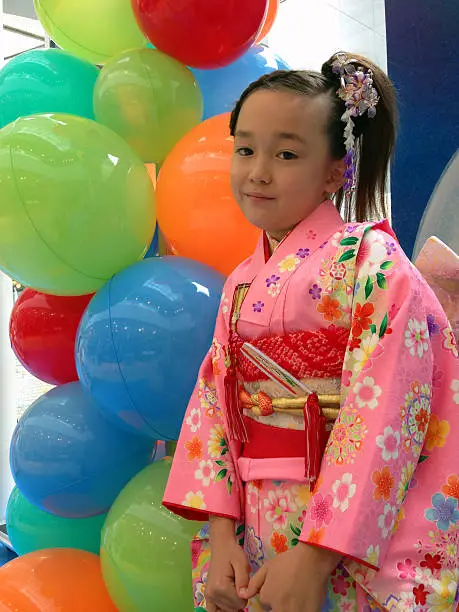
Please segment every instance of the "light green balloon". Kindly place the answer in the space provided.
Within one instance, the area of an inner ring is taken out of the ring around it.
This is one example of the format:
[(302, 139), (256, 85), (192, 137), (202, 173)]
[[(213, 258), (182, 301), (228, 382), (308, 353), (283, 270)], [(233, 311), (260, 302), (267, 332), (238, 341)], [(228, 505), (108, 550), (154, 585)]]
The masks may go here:
[(103, 576), (110, 595), (120, 612), (193, 612), (193, 606), (190, 541), (196, 532), (202, 527), (201, 523), (187, 521), (175, 515), (161, 505), (172, 459), (167, 458), (152, 464), (140, 472), (123, 490), (111, 508), (102, 533), (101, 556)]
[(34, 0), (35, 11), (42, 25), (51, 38), (59, 47), (95, 64), (102, 64), (115, 55), (131, 48), (146, 47), (148, 42), (138, 26), (129, 0)]
[(145, 166), (131, 148), (115, 133), (91, 120), (74, 116), (54, 114), (33, 116), (19, 119), (0, 130), (0, 269), (21, 283), (47, 293), (61, 295), (79, 295), (95, 292), (115, 274), (142, 258), (151, 242), (155, 227), (155, 208), (152, 184)]
[(97, 80), (94, 92), (94, 108), (97, 121), (112, 129), (125, 139), (145, 162), (162, 163), (169, 152), (184, 135), (201, 121), (203, 112), (203, 101), (201, 92), (192, 72), (181, 63), (158, 50), (150, 49), (135, 49), (126, 52), (109, 61), (102, 70)]
[(23, 555), (38, 550), (56, 548), (71, 548), (84, 550), (99, 555), (102, 528), (106, 518), (106, 514), (84, 519), (68, 519), (46, 513), (33, 505), (20, 493), (16, 486), (11, 493), (7, 508), (7, 532), (13, 547), (18, 555)]

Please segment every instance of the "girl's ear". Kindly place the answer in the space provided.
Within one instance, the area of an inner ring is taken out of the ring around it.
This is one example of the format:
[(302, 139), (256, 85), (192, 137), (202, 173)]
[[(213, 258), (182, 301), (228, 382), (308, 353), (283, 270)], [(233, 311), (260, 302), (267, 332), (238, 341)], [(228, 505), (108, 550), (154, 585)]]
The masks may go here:
[(331, 194), (335, 193), (344, 185), (345, 181), (344, 173), (346, 168), (346, 164), (344, 158), (339, 160), (333, 160), (331, 165), (329, 174), (327, 179), (323, 190)]

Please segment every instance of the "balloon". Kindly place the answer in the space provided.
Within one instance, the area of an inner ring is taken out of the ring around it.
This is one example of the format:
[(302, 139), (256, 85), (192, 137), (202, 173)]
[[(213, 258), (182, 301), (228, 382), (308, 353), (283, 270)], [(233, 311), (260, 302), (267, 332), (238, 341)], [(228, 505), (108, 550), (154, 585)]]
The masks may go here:
[(152, 257), (155, 257), (159, 255), (159, 228), (160, 227), (156, 226), (155, 234), (147, 252), (144, 258), (144, 259)]
[(201, 121), (203, 107), (202, 96), (194, 77), (190, 70), (172, 58), (157, 50), (145, 49), (134, 49), (115, 57), (107, 63), (101, 72), (94, 91), (94, 107), (97, 121), (112, 129), (127, 141), (145, 162), (162, 163), (169, 152), (181, 137)]
[(10, 322), (10, 337), (12, 347), (17, 357), (24, 367), (36, 378), (53, 385), (57, 385), (78, 380), (74, 355), (75, 340), (78, 326), (84, 311), (93, 295), (70, 297), (51, 296), (28, 288), (23, 291), (13, 307)]
[(20, 119), (0, 131), (0, 217), (1, 221), (0, 268), (19, 282), (46, 293), (62, 295), (80, 295), (95, 292), (115, 273), (142, 258), (153, 236), (155, 224), (154, 196), (150, 179), (143, 163), (120, 137), (105, 127), (87, 119), (66, 115), (34, 115)]
[(159, 230), (158, 243), (158, 254), (162, 256), (167, 255), (173, 255), (165, 238), (161, 230)]
[(456, 151), (447, 165), (434, 189), (427, 205), (419, 227), (413, 254), (413, 262), (419, 254), (427, 239), (431, 236), (435, 236), (444, 242), (454, 251), (459, 254), (459, 221), (458, 217), (459, 203), (459, 181), (458, 177), (459, 167), (459, 151)]
[(266, 15), (262, 26), (258, 34), (256, 39), (255, 44), (259, 44), (267, 36), (271, 29), (274, 23), (277, 16), (280, 4), (280, 0), (268, 0), (268, 5)]
[(454, 335), (459, 345), (459, 254), (452, 250), (436, 236), (432, 236), (427, 240), (416, 259), (414, 264), (434, 292), (443, 309), (450, 324)]
[(212, 70), (204, 70), (192, 69), (201, 90), (204, 100), (204, 119), (226, 112), (231, 112), (242, 93), (249, 84), (263, 75), (278, 69), (288, 69), (287, 64), (277, 57), (267, 47), (257, 46), (248, 50), (241, 58), (225, 67)]
[(230, 185), (230, 166), (233, 149), (233, 140), (229, 133), (229, 114), (223, 114), (207, 120), (195, 128), (181, 140), (168, 157), (161, 169), (156, 190), (157, 200), (158, 221), (162, 231), (174, 254), (195, 259), (211, 266), (226, 275), (253, 252), (260, 232), (246, 220), (234, 199)]
[(79, 0), (78, 2), (57, 0), (34, 0), (35, 11), (42, 25), (53, 41), (59, 46), (77, 56), (96, 64), (103, 64), (111, 57), (128, 49), (147, 46), (147, 42), (135, 21), (132, 11), (130, 0)]
[(152, 182), (153, 187), (154, 189), (156, 188), (157, 176), (157, 168), (156, 164), (152, 163), (146, 163), (145, 166)]
[(0, 70), (0, 129), (21, 116), (42, 113), (65, 113), (94, 119), (93, 104), (93, 91), (99, 72), (98, 68), (63, 51), (55, 49), (37, 49), (22, 53), (11, 60)]
[(86, 551), (67, 549), (53, 549), (33, 552), (15, 559), (0, 569), (0, 612), (72, 612), (92, 611), (102, 612), (118, 612), (109, 596), (102, 577), (99, 557)]
[(223, 286), (223, 277), (213, 270), (197, 262), (176, 257), (157, 257), (142, 261), (118, 274), (94, 297), (81, 322), (76, 344), (77, 370), (81, 381), (107, 414), (115, 415), (122, 424), (140, 433), (159, 439), (177, 440), (188, 402), (193, 390), (201, 363), (211, 344), (214, 325)]
[(102, 528), (106, 518), (106, 514), (101, 514), (91, 518), (73, 519), (58, 517), (43, 511), (31, 504), (20, 492), (16, 486), (10, 496), (7, 508), (6, 522), (8, 535), (13, 547), (17, 554), (22, 555), (38, 550), (56, 548), (72, 548), (84, 550), (99, 555)]
[(139, 24), (149, 39), (157, 48), (186, 65), (199, 68), (216, 68), (231, 63), (249, 49), (254, 42), (265, 16), (268, 0), (230, 0), (212, 0), (210, 9), (209, 0), (171, 0), (132, 0), (133, 9)]
[(203, 524), (180, 518), (162, 506), (162, 499), (170, 468), (171, 458), (152, 464), (135, 477), (121, 493), (111, 509), (103, 530), (101, 550), (102, 572), (109, 592), (118, 609), (137, 611), (155, 610), (193, 612), (193, 604), (190, 541)]
[[(0, 567), (1, 567), (12, 560), (18, 556), (11, 550), (5, 546), (2, 545), (0, 548)], [(0, 608), (1, 611), (1, 606)], [(0, 604), (1, 605), (1, 601)]]
[(114, 425), (105, 418), (92, 398), (84, 392), (80, 383), (70, 383), (49, 391), (33, 403), (23, 415), (14, 432), (11, 444), (10, 460), (13, 477), (22, 494), (33, 504), (46, 511), (68, 518), (83, 518), (97, 515), (107, 511), (120, 491), (135, 474), (149, 463), (153, 447), (152, 441), (133, 435)]

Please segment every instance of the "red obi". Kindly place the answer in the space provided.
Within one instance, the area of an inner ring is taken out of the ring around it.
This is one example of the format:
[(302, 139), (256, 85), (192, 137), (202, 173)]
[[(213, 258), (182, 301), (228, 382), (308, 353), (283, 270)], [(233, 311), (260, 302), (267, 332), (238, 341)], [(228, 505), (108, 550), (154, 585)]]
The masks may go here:
[[(306, 451), (304, 431), (285, 428), (275, 427), (258, 422), (248, 417), (244, 416), (243, 418), (247, 433), (248, 441), (243, 444), (241, 455), (243, 457), (254, 459), (278, 458), (287, 457), (305, 457)], [(329, 432), (323, 429), (319, 447), (322, 455), (329, 437)]]
[[(342, 367), (349, 335), (349, 329), (332, 325), (329, 327), (316, 330), (299, 331), (280, 336), (274, 336), (264, 337), (248, 341), (296, 378), (340, 378), (342, 374)], [(238, 372), (244, 381), (250, 382), (267, 379), (241, 352), (242, 346), (246, 340), (233, 332), (230, 338), (230, 351)]]
[[(248, 383), (269, 378), (264, 374), (242, 354), (241, 349), (245, 340), (233, 331), (230, 335), (230, 353), (232, 365), (227, 372), (225, 379), (225, 389), (229, 428), (232, 439), (239, 439), (243, 444), (242, 457), (257, 458), (305, 456), (305, 473), (311, 483), (317, 478), (327, 438), (325, 417), (321, 413), (316, 393), (310, 395), (304, 408), (305, 431), (293, 431), (260, 424), (242, 415), (238, 397), (238, 379)], [(295, 377), (299, 379), (318, 378), (339, 378), (342, 374), (342, 366), (349, 336), (349, 329), (333, 326), (316, 330), (299, 331), (280, 336), (271, 336), (250, 340), (250, 343)]]

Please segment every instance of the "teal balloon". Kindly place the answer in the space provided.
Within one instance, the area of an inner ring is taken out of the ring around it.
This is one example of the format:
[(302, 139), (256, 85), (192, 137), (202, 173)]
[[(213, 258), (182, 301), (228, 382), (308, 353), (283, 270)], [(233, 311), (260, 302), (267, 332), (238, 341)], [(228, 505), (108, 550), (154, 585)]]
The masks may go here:
[(93, 104), (93, 90), (100, 71), (97, 67), (64, 51), (56, 49), (40, 49), (23, 53), (9, 61), (0, 72), (0, 129), (20, 117), (43, 113), (64, 113), (94, 119)]
[(14, 549), (19, 556), (38, 550), (56, 548), (72, 548), (84, 550), (99, 555), (102, 529), (107, 515), (103, 514), (89, 518), (68, 519), (46, 513), (29, 502), (21, 493), (15, 486), (8, 501), (6, 522), (8, 535)]

